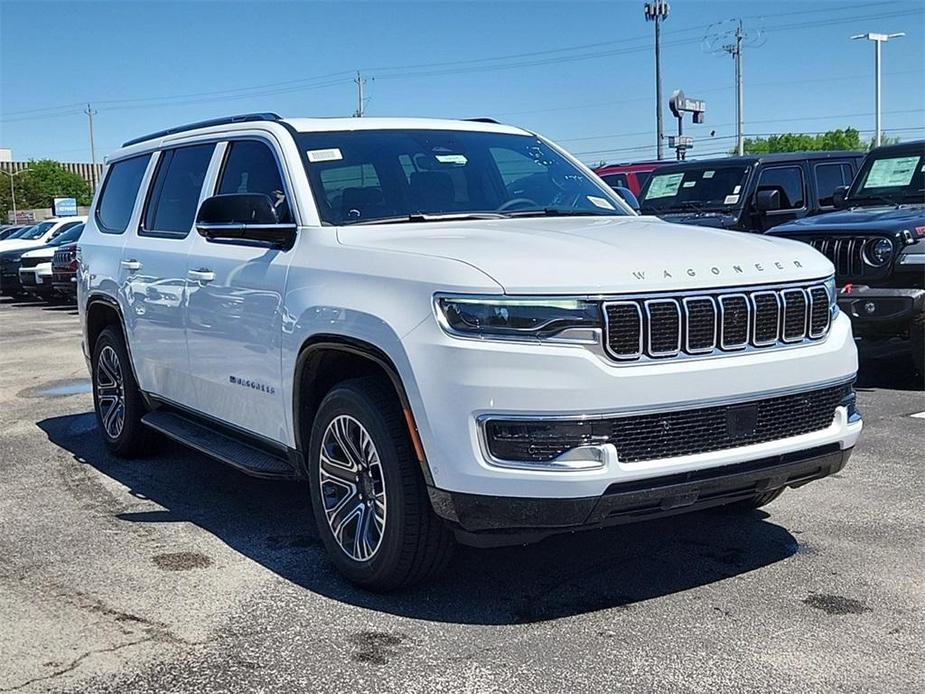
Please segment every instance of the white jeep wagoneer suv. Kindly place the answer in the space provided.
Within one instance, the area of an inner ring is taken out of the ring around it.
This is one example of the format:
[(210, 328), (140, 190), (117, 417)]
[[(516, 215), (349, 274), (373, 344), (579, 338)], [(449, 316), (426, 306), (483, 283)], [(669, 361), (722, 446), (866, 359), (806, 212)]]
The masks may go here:
[(487, 547), (535, 540), (553, 533), (605, 526), (717, 505), (751, 509), (794, 487), (841, 470), (862, 428), (852, 388), (857, 364), (849, 320), (836, 310), (832, 263), (805, 243), (680, 225), (635, 215), (610, 188), (568, 153), (534, 133), (494, 122), (402, 119), (283, 119), (273, 114), (250, 114), (170, 129), (128, 142), (110, 158), (78, 251), (78, 296), (99, 428), (110, 450), (121, 456), (142, 455), (154, 430), (254, 475), (308, 480), (313, 514), (332, 561), (348, 579), (372, 589), (387, 590), (432, 575), (446, 564), (455, 540)]

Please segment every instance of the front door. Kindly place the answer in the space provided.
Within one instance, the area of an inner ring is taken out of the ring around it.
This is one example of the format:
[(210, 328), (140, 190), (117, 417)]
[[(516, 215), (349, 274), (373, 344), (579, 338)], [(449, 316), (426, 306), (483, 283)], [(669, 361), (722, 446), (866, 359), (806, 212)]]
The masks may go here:
[(187, 257), (196, 234), (193, 230), (194, 218), (203, 190), (203, 186), (215, 145), (211, 143), (164, 150), (158, 153), (154, 172), (138, 226), (127, 235), (121, 258), (121, 283), (125, 303), (126, 323), (135, 371), (142, 390), (183, 405), (193, 406), (195, 395), (190, 379), (184, 320), (187, 278)]
[[(244, 430), (278, 441), (289, 441), (281, 368), (281, 342), (283, 334), (283, 292), (292, 251), (283, 251), (243, 241), (209, 240), (195, 233), (188, 261), (189, 279), (187, 343), (199, 411)], [(262, 139), (241, 139), (220, 144), (218, 155), (223, 160), (215, 181), (214, 194), (261, 193), (269, 195), (276, 205), (280, 221), (291, 221), (293, 212), (289, 208), (291, 187), (284, 184), (283, 161), (274, 142)]]
[(757, 230), (764, 231), (773, 227), (806, 216), (809, 207), (808, 188), (805, 178), (803, 166), (798, 163), (781, 165), (769, 166), (759, 171), (755, 192), (766, 191), (778, 191), (780, 203), (780, 209), (757, 214)]

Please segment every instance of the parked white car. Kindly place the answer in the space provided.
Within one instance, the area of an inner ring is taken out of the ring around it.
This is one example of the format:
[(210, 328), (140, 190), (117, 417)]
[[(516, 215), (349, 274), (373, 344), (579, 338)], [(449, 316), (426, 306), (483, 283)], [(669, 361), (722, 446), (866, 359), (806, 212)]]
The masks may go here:
[(52, 260), (54, 254), (60, 246), (79, 240), (85, 223), (79, 222), (54, 237), (45, 245), (34, 250), (24, 252), (20, 257), (18, 274), (22, 290), (40, 298), (48, 300), (59, 296), (53, 285)]
[(272, 114), (251, 114), (174, 128), (131, 141), (111, 156), (79, 248), (78, 299), (100, 433), (112, 453), (129, 457), (146, 453), (149, 432), (160, 432), (256, 476), (308, 480), (313, 514), (334, 565), (352, 581), (380, 591), (423, 579), (445, 567), (455, 540), (483, 546), (532, 541), (557, 532), (594, 528), (718, 505), (750, 510), (795, 487), (839, 471), (846, 462), (863, 426), (852, 387), (858, 363), (849, 320), (836, 309), (832, 263), (806, 244), (731, 231), (681, 226), (634, 214), (619, 197), (573, 157), (537, 134), (496, 122), (405, 119), (282, 119)]
[(59, 234), (76, 225), (87, 221), (87, 216), (74, 216), (70, 217), (62, 217), (49, 219), (35, 224), (24, 234), (15, 238), (0, 240), (0, 252), (34, 247), (48, 242)]

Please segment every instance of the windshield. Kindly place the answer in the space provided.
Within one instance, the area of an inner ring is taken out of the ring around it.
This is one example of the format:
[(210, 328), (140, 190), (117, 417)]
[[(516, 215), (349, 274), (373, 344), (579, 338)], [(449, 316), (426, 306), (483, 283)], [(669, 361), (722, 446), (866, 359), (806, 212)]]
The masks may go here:
[(34, 240), (41, 237), (57, 223), (55, 222), (42, 222), (26, 229), (18, 238), (22, 240)]
[(925, 152), (911, 150), (904, 153), (893, 152), (888, 156), (878, 156), (868, 157), (856, 178), (848, 197), (850, 203), (863, 204), (869, 202), (881, 203), (886, 202), (914, 202), (921, 203), (925, 202), (925, 182), (923, 182), (925, 165)]
[(627, 215), (610, 190), (599, 185), (537, 136), (466, 131), (420, 130), (363, 130), (348, 132), (322, 132), (301, 134), (298, 140), (306, 157), (308, 176), (323, 222), (335, 225), (371, 223), (386, 221), (427, 221), (435, 216), (500, 218), (536, 214), (589, 215)]
[(721, 210), (740, 205), (748, 166), (744, 165), (726, 166), (713, 164), (700, 167), (685, 167), (683, 171), (667, 172), (658, 171), (648, 180), (639, 197), (642, 214), (656, 214), (668, 211), (686, 211)]
[(31, 227), (27, 225), (27, 226), (17, 228), (3, 240), (10, 240), (14, 239), (21, 238), (23, 234), (27, 232)]
[(82, 223), (67, 230), (59, 235), (49, 242), (48, 246), (58, 246), (78, 240), (84, 228), (84, 224)]

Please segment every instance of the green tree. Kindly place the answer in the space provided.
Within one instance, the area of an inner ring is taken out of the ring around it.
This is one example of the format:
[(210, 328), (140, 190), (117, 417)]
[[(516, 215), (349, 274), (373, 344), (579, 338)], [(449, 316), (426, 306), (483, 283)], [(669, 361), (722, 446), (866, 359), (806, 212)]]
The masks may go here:
[[(17, 209), (51, 208), (54, 197), (74, 197), (79, 205), (89, 205), (91, 200), (91, 192), (89, 184), (78, 174), (67, 171), (58, 162), (51, 160), (30, 161), (27, 169), (13, 177)], [(0, 174), (0, 219), (6, 220), (8, 212), (12, 209), (9, 176)]]
[(785, 133), (756, 138), (746, 138), (744, 144), (745, 154), (762, 154), (780, 152), (791, 152), (833, 150), (848, 150), (863, 151), (869, 148), (868, 143), (862, 141), (858, 129), (850, 128), (832, 130), (819, 134)]

